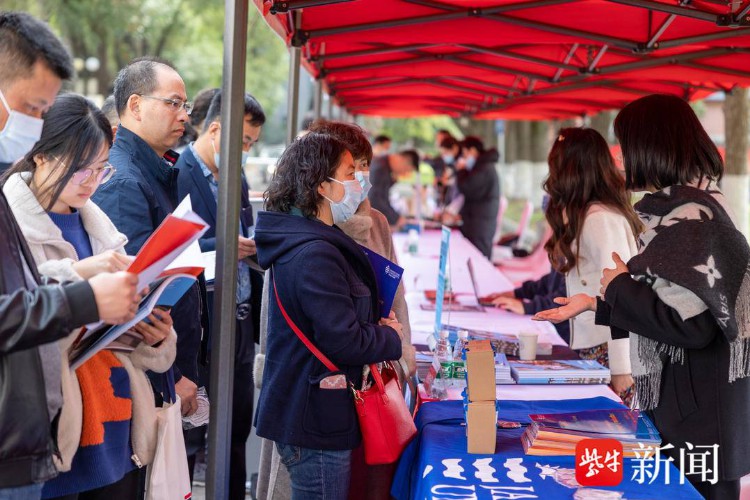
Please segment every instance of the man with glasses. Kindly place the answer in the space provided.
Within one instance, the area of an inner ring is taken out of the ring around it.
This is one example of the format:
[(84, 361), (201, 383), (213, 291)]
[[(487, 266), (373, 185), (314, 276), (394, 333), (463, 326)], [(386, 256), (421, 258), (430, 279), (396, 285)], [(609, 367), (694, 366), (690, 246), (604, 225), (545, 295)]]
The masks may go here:
[[(93, 200), (110, 218), (119, 230), (129, 238), (126, 247), (128, 254), (135, 255), (158, 226), (176, 207), (179, 201), (177, 194), (177, 170), (173, 167), (179, 156), (171, 150), (183, 134), (191, 107), (187, 100), (184, 82), (171, 64), (163, 60), (148, 57), (134, 60), (119, 72), (114, 83), (115, 104), (120, 121), (115, 140), (110, 152), (109, 161), (117, 170), (109, 181), (101, 186), (93, 196)], [(175, 377), (175, 389), (181, 400), (183, 415), (190, 415), (197, 410), (197, 359), (202, 334), (201, 293), (199, 286), (195, 284), (173, 308), (174, 327), (178, 336), (177, 353), (173, 369)], [(152, 383), (158, 393), (162, 387), (162, 378), (152, 377)]]
[[(0, 499), (33, 500), (41, 497), (43, 483), (58, 474), (52, 459), (57, 445), (55, 432), (62, 403), (61, 379), (61, 353), (57, 342), (79, 326), (101, 320), (111, 323), (123, 322), (132, 318), (138, 305), (137, 277), (128, 273), (102, 273), (86, 281), (63, 284), (43, 284), (24, 238), (4, 195), (0, 193), (0, 352)], [(43, 122), (42, 117), (52, 104), (64, 80), (73, 74), (71, 57), (47, 25), (27, 14), (14, 12), (0, 12), (0, 169), (26, 155), (40, 138)]]
[[(262, 275), (249, 267), (254, 263), (249, 260), (256, 254), (255, 243), (250, 234), (254, 224), (248, 184), (243, 174), (241, 186), (241, 206), (238, 251), (239, 258), (236, 303), (237, 326), (236, 331), (231, 445), (230, 450), (229, 500), (244, 499), (246, 476), (246, 443), (252, 427), (253, 395), (253, 364), (255, 352), (254, 345), (259, 337), (260, 303), (263, 284)], [(177, 164), (180, 171), (178, 178), (179, 194), (181, 198), (190, 194), (194, 211), (212, 226), (199, 242), (203, 251), (215, 251), (220, 151), (222, 93), (219, 89), (215, 94), (209, 106), (201, 135), (182, 154)], [(258, 140), (266, 118), (263, 109), (255, 98), (246, 92), (243, 103), (235, 103), (244, 106), (244, 115), (242, 133), (242, 163), (230, 167), (241, 169), (244, 165), (251, 148)], [(208, 309), (212, 312), (213, 299), (209, 293)]]

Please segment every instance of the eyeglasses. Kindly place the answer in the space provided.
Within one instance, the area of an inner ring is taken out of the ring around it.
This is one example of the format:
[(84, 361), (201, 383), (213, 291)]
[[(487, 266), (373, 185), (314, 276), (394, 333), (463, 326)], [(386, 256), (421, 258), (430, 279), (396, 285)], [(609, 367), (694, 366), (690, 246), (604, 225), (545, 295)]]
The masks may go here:
[(96, 169), (88, 167), (77, 170), (71, 177), (71, 182), (76, 185), (82, 185), (92, 178), (92, 175), (97, 184), (102, 184), (108, 181), (115, 172), (115, 168), (111, 164), (107, 163), (100, 169)]
[(189, 116), (193, 108), (193, 104), (187, 101), (183, 101), (179, 99), (174, 99), (155, 96), (146, 95), (140, 94), (136, 94), (144, 98), (145, 98), (163, 101), (169, 105), (172, 111), (177, 112), (184, 109)]

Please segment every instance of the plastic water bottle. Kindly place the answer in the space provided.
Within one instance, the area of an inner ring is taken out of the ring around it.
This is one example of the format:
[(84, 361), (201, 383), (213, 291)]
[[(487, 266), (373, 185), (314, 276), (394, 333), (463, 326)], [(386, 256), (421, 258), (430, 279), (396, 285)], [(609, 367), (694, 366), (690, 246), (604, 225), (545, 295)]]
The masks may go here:
[(433, 381), (432, 396), (443, 400), (447, 395), (447, 388), (449, 388), (452, 369), (452, 361), (451, 348), (449, 340), (449, 330), (441, 330), (439, 339), (436, 346), (433, 365), (436, 371), (435, 380)]
[(452, 354), (453, 362), (453, 371), (452, 386), (461, 389), (466, 388), (466, 374), (465, 363), (463, 359), (463, 352), (468, 341), (468, 330), (459, 330), (457, 333), (458, 337), (454, 345)]
[(418, 231), (415, 229), (409, 229), (408, 234), (407, 240), (408, 244), (408, 253), (411, 255), (417, 255), (418, 251), (418, 247), (419, 237)]

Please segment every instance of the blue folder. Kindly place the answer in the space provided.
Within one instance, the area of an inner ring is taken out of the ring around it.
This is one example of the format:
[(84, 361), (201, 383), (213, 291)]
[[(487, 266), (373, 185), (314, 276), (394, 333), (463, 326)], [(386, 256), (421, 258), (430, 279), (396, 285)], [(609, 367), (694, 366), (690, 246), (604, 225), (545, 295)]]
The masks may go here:
[(380, 316), (384, 318), (389, 316), (398, 287), (404, 272), (403, 268), (386, 258), (367, 248), (362, 247), (370, 262), (375, 274), (378, 286), (380, 309)]

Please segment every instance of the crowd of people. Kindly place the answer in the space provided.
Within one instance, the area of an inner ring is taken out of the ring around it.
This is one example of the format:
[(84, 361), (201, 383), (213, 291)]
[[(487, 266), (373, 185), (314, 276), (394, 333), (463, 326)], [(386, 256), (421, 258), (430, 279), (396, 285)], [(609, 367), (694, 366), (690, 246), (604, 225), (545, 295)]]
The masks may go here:
[[(222, 115), (228, 107), (218, 88), (203, 90), (190, 102), (181, 76), (171, 62), (151, 57), (136, 59), (120, 70), (101, 110), (84, 97), (59, 90), (73, 74), (71, 56), (46, 24), (24, 13), (0, 13), (0, 161), (2, 174), (0, 259), (0, 499), (141, 499), (157, 446), (157, 412), (172, 389), (179, 397), (183, 417), (197, 412), (199, 387), (208, 387), (211, 336), (212, 292), (202, 277), (171, 310), (156, 308), (129, 332), (139, 340), (133, 352), (101, 351), (72, 371), (68, 354), (85, 325), (101, 321), (119, 325), (132, 319), (146, 290), (138, 290), (138, 278), (126, 270), (147, 239), (187, 194), (195, 212), (211, 226), (198, 242), (202, 252), (215, 251)], [(239, 219), (229, 499), (246, 498), (246, 442), (254, 425), (263, 442), (257, 498), (388, 498), (395, 464), (365, 465), (351, 389), (367, 383), (368, 364), (393, 361), (403, 382), (416, 374), (416, 363), (403, 284), (398, 289), (390, 315), (381, 318), (376, 276), (362, 246), (396, 262), (391, 233), (421, 218), (423, 186), (434, 187), (435, 220), (457, 226), (482, 254), (491, 259), (500, 199), (497, 152), (470, 135), (461, 141), (442, 129), (435, 138), (439, 156), (426, 160), (413, 148), (391, 153), (391, 138), (380, 134), (371, 144), (367, 132), (355, 124), (318, 120), (285, 149), (265, 195), (265, 210), (254, 215), (243, 173)], [(557, 323), (561, 335), (582, 358), (597, 360), (611, 368), (611, 388), (625, 401), (649, 412), (677, 463), (685, 446), (718, 446), (719, 481), (715, 484), (688, 477), (706, 498), (739, 498), (739, 479), (750, 472), (750, 451), (739, 435), (750, 418), (750, 271), (750, 251), (718, 186), (724, 169), (721, 157), (688, 104), (676, 97), (656, 95), (635, 100), (618, 114), (614, 129), (622, 148), (625, 172), (618, 172), (605, 139), (591, 128), (563, 128), (554, 138), (548, 161), (546, 220), (553, 235), (545, 245), (554, 271), (540, 280), (491, 298), (498, 307)], [(243, 165), (267, 119), (259, 101), (245, 93), (241, 106)], [(410, 214), (393, 207), (392, 186), (410, 177), (418, 200)], [(190, 470), (205, 445), (206, 427), (183, 431)], [(330, 370), (309, 347), (308, 342), (339, 368)], [(633, 207), (632, 190), (649, 192)], [(258, 408), (253, 408), (254, 389), (260, 390)]]

